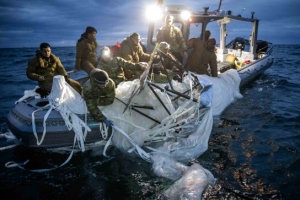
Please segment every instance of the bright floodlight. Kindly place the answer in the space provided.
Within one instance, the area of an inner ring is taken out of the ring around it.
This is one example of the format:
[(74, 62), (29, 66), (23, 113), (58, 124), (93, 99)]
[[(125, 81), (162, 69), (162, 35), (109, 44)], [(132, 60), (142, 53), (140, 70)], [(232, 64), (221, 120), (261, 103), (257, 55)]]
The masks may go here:
[(149, 6), (146, 11), (146, 15), (148, 19), (152, 21), (161, 19), (162, 17), (162, 12), (160, 7), (156, 6)]
[(187, 20), (190, 18), (191, 14), (189, 11), (182, 11), (181, 14), (182, 19)]

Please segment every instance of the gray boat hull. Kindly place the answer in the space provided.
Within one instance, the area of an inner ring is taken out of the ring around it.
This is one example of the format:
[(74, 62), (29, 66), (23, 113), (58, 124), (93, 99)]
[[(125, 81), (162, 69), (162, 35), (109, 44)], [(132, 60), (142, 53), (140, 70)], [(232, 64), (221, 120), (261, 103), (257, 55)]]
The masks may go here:
[[(15, 137), (21, 141), (25, 146), (32, 147), (38, 147), (49, 148), (56, 147), (73, 146), (75, 134), (73, 130), (69, 131), (63, 119), (58, 111), (52, 110), (49, 116), (46, 121), (46, 135), (41, 145), (37, 145), (37, 140), (33, 134), (32, 119), (32, 112), (42, 107), (47, 103), (47, 99), (37, 99), (33, 97), (30, 97), (16, 104), (14, 108), (10, 111), (7, 117), (7, 123), (8, 127)], [(87, 123), (91, 130), (87, 135), (85, 142), (86, 144), (96, 142), (103, 140), (102, 136), (99, 130), (99, 122), (95, 121), (88, 113), (87, 118)], [(43, 109), (35, 113), (35, 121), (37, 136), (40, 141), (43, 134), (44, 129), (43, 124), (44, 117), (48, 109)], [(78, 115), (84, 121), (85, 115)]]
[(239, 75), (241, 78), (240, 88), (251, 82), (262, 74), (269, 68), (271, 67), (273, 63), (273, 59), (275, 59), (270, 55), (268, 55), (264, 57), (255, 61), (248, 65), (242, 68), (237, 70)]

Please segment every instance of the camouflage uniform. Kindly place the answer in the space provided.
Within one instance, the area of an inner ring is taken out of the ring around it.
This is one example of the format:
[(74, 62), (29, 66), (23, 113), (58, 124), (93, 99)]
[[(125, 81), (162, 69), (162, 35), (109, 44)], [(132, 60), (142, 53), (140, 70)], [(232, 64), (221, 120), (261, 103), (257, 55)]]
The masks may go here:
[[(39, 87), (42, 89), (48, 91), (46, 92), (51, 92), (52, 87), (53, 77), (57, 75), (61, 75), (67, 77), (67, 73), (64, 68), (59, 58), (57, 57), (53, 54), (51, 54), (49, 58), (43, 57), (40, 52), (41, 51), (37, 51), (37, 55), (33, 58), (28, 61), (28, 66), (26, 72), (28, 78), (35, 81), (38, 81)], [(81, 85), (76, 81), (69, 78), (66, 80), (69, 80), (69, 84), (80, 94), (82, 89)], [(39, 76), (44, 76), (44, 80), (43, 81), (39, 81)]]
[(197, 38), (193, 38), (188, 41), (188, 46), (189, 48), (193, 48), (193, 50), (189, 56), (186, 64), (185, 67), (186, 70), (197, 73), (198, 74), (205, 74), (209, 76), (210, 75), (207, 70), (209, 65), (211, 70), (211, 74), (214, 78), (218, 76), (217, 63), (217, 59), (214, 50), (208, 50), (206, 49), (206, 45), (201, 39)]
[[(165, 25), (158, 30), (156, 38), (157, 39), (157, 43), (163, 42), (167, 42), (170, 46), (171, 53), (181, 62), (182, 62), (182, 58), (181, 53), (187, 50), (187, 47), (183, 37), (182, 33), (180, 29), (173, 25), (172, 24), (169, 30), (167, 30)], [(180, 58), (179, 56), (180, 54)]]
[[(170, 60), (171, 59), (165, 58), (162, 54), (161, 59), (159, 53), (155, 53), (157, 54), (154, 54), (153, 61), (154, 64), (159, 63), (161, 60), (162, 58), (163, 63), (165, 68), (170, 70), (174, 67), (172, 66), (176, 66), (176, 64)], [(172, 54), (168, 52), (169, 53), (165, 54), (174, 60), (176, 60)]]
[[(163, 67), (162, 65), (161, 68), (153, 68), (154, 78), (154, 81), (157, 83), (168, 83), (168, 80), (166, 76), (167, 74), (169, 77), (171, 81), (177, 73), (179, 76), (179, 78), (182, 74), (183, 73), (182, 66), (180, 66), (176, 63), (175, 63), (171, 60), (167, 58), (166, 58), (162, 55), (160, 59), (160, 56), (157, 52), (155, 55), (154, 53), (153, 63), (155, 64), (161, 62), (161, 60), (163, 61), (162, 64), (164, 64), (165, 69), (166, 67), (167, 73)], [(168, 52), (169, 53), (165, 54), (174, 60), (176, 60), (172, 54)], [(174, 69), (174, 67), (177, 68), (176, 73), (170, 70)], [(175, 80), (178, 80), (178, 77), (176, 76), (177, 79)], [(153, 67), (153, 65), (151, 66)], [(163, 75), (165, 76), (162, 76)]]
[[(154, 73), (154, 72), (150, 74), (149, 75), (150, 80), (155, 83), (169, 83), (168, 76), (171, 82), (175, 74), (173, 71), (168, 70), (168, 75), (161, 73), (162, 72)], [(152, 80), (151, 80), (151, 76), (152, 76)]]
[(124, 70), (127, 69), (134, 71), (139, 71), (141, 75), (141, 73), (144, 71), (141, 71), (141, 66), (138, 64), (134, 64), (136, 63), (129, 62), (122, 58), (118, 57), (112, 57), (112, 60), (109, 62), (105, 62), (100, 56), (98, 60), (98, 64), (97, 68), (101, 69), (107, 72), (110, 78), (115, 82), (116, 86), (120, 83), (126, 80), (125, 73), (124, 75)]
[[(128, 61), (135, 63), (144, 62), (148, 62), (150, 59), (150, 55), (145, 53), (144, 52), (142, 47), (140, 44), (136, 45), (133, 43), (130, 37), (127, 37), (122, 41), (120, 50), (118, 51), (117, 55), (122, 58)], [(139, 77), (132, 71), (129, 69), (125, 69), (124, 71), (126, 79), (128, 80), (132, 80)]]
[(79, 70), (82, 69), (88, 74), (89, 74), (91, 70), (95, 68), (97, 66), (96, 53), (96, 52), (98, 45), (96, 41), (97, 40), (93, 41), (87, 38), (87, 34), (85, 33), (83, 33), (78, 41), (76, 45), (76, 60), (75, 69)]
[(109, 79), (109, 83), (102, 89), (97, 86), (95, 82), (93, 77), (94, 73), (98, 71), (103, 71), (99, 69), (93, 69), (90, 73), (90, 79), (85, 82), (83, 86), (83, 98), (85, 99), (87, 107), (91, 115), (97, 120), (101, 122), (105, 122), (106, 118), (99, 109), (98, 106), (106, 106), (112, 104), (114, 100), (116, 93), (115, 88), (115, 84), (112, 79)]

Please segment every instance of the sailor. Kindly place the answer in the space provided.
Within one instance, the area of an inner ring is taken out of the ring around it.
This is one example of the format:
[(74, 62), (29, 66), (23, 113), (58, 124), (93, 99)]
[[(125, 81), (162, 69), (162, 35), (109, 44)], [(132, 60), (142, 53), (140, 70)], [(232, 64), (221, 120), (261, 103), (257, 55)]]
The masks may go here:
[[(216, 77), (218, 76), (217, 61), (216, 55), (214, 51), (215, 50), (216, 40), (213, 38), (208, 39), (205, 43), (199, 38), (193, 38), (188, 41), (187, 47), (188, 45), (188, 48), (193, 48), (192, 52), (191, 53), (188, 58), (185, 68), (186, 70), (199, 74), (205, 74), (209, 76)], [(208, 70), (208, 69), (208, 65), (210, 68), (210, 74)]]
[(176, 74), (176, 69), (174, 66), (171, 70), (167, 69), (165, 73), (160, 72), (162, 71), (157, 71), (151, 70), (149, 74), (149, 76), (148, 76), (151, 81), (151, 82), (158, 83), (169, 83), (170, 80), (171, 82), (173, 78)]
[[(182, 64), (183, 62), (183, 57), (184, 56), (186, 59), (188, 56), (187, 51), (187, 47), (183, 37), (182, 33), (180, 29), (173, 25), (173, 19), (174, 17), (170, 15), (167, 15), (165, 18), (165, 25), (158, 30), (156, 38), (157, 38), (157, 43), (163, 42), (163, 41), (168, 43), (169, 45), (170, 43), (170, 51)], [(182, 57), (182, 52), (183, 54), (183, 55)]]
[(178, 81), (177, 74), (180, 76), (182, 73), (182, 71), (179, 66), (181, 63), (169, 52), (170, 48), (169, 44), (165, 42), (161, 42), (159, 45), (159, 50), (162, 52), (157, 52), (154, 54), (153, 63), (151, 67), (151, 72), (153, 76), (152, 81), (158, 83), (166, 83), (168, 82), (167, 75), (171, 81), (175, 76), (176, 81), (177, 79)]
[(126, 80), (127, 80), (125, 76), (124, 71), (127, 69), (133, 71), (135, 71), (138, 75), (138, 72), (140, 76), (142, 73), (146, 68), (146, 66), (140, 63), (135, 63), (127, 61), (124, 59), (120, 57), (113, 57), (108, 47), (104, 46), (100, 51), (100, 55), (98, 59), (98, 64), (97, 68), (101, 69), (107, 72), (112, 80), (115, 82), (116, 86), (120, 83)]
[(74, 71), (75, 72), (81, 69), (82, 69), (88, 74), (89, 74), (91, 70), (95, 68), (97, 66), (96, 51), (98, 44), (96, 40), (96, 37), (97, 31), (94, 27), (88, 26), (85, 31), (81, 36), (76, 45), (76, 61)]
[[(159, 64), (157, 63), (163, 64), (166, 69), (171, 70), (175, 65), (180, 71), (180, 66), (178, 66), (182, 64), (170, 53), (170, 45), (166, 42), (161, 42), (159, 45), (159, 50), (163, 53), (157, 52), (154, 54), (153, 63), (155, 64)], [(163, 68), (163, 66), (160, 66), (160, 68), (155, 67), (153, 70), (158, 71), (162, 71), (160, 72), (164, 73)], [(164, 63), (159, 63), (162, 62)], [(167, 58), (168, 57), (170, 58)]]
[(104, 106), (111, 105), (114, 101), (114, 100), (116, 93), (115, 88), (115, 84), (113, 80), (109, 78), (108, 74), (104, 71), (96, 68), (97, 69), (93, 69), (90, 73), (90, 79), (85, 82), (83, 86), (83, 98), (85, 99), (87, 107), (90, 113), (96, 120), (100, 122), (104, 122), (107, 126), (111, 126), (113, 125), (112, 121), (107, 119), (102, 113), (99, 109), (98, 106)]
[(38, 81), (39, 88), (35, 91), (38, 93), (44, 98), (45, 97), (51, 92), (53, 80), (53, 77), (57, 75), (61, 75), (65, 77), (66, 82), (70, 84), (80, 95), (81, 93), (82, 88), (81, 86), (78, 82), (69, 78), (67, 73), (59, 58), (52, 54), (50, 45), (47, 43), (41, 43), (40, 45), (40, 49), (36, 51), (36, 56), (29, 60), (28, 62), (28, 66), (26, 72), (28, 78), (35, 81)]
[[(209, 30), (205, 30), (204, 35), (204, 40), (205, 42), (208, 41), (209, 37), (210, 39), (211, 32)], [(202, 39), (202, 33), (200, 36), (200, 39)]]
[[(134, 63), (145, 62), (149, 62), (150, 58), (150, 55), (144, 52), (143, 48), (140, 43), (141, 39), (139, 34), (135, 32), (136, 33), (133, 33), (122, 41), (120, 50), (119, 50), (117, 55), (122, 58), (126, 60)], [(132, 71), (128, 70), (130, 69), (125, 69), (124, 73), (127, 80), (132, 80), (136, 78), (138, 78), (137, 74)]]

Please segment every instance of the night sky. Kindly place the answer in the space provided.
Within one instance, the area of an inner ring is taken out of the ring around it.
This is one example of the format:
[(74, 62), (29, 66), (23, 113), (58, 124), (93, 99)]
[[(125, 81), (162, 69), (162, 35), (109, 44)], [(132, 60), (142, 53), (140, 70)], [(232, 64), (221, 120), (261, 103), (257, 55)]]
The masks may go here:
[[(100, 45), (113, 45), (134, 32), (138, 32), (142, 38), (142, 42), (146, 44), (148, 21), (145, 16), (147, 6), (156, 4), (157, 0), (86, 0), (82, 1), (68, 0), (0, 0), (0, 48), (29, 47), (38, 47), (41, 42), (48, 42), (52, 46), (75, 46), (77, 41), (85, 30), (87, 26), (93, 26), (98, 30), (97, 35), (97, 40)], [(231, 10), (234, 15), (241, 14), (246, 17), (251, 17), (251, 11), (255, 11), (255, 17), (260, 20), (258, 38), (264, 40), (277, 44), (300, 44), (300, 17), (299, 12), (300, 4), (300, 0), (223, 0), (221, 10)], [(217, 10), (220, 0), (164, 0), (164, 4), (186, 5), (194, 11), (203, 11), (203, 7), (209, 7), (209, 11)], [(235, 29), (237, 36), (241, 30), (241, 37), (244, 37), (241, 29)], [(212, 36), (216, 37), (218, 42), (219, 36), (213, 32)]]

